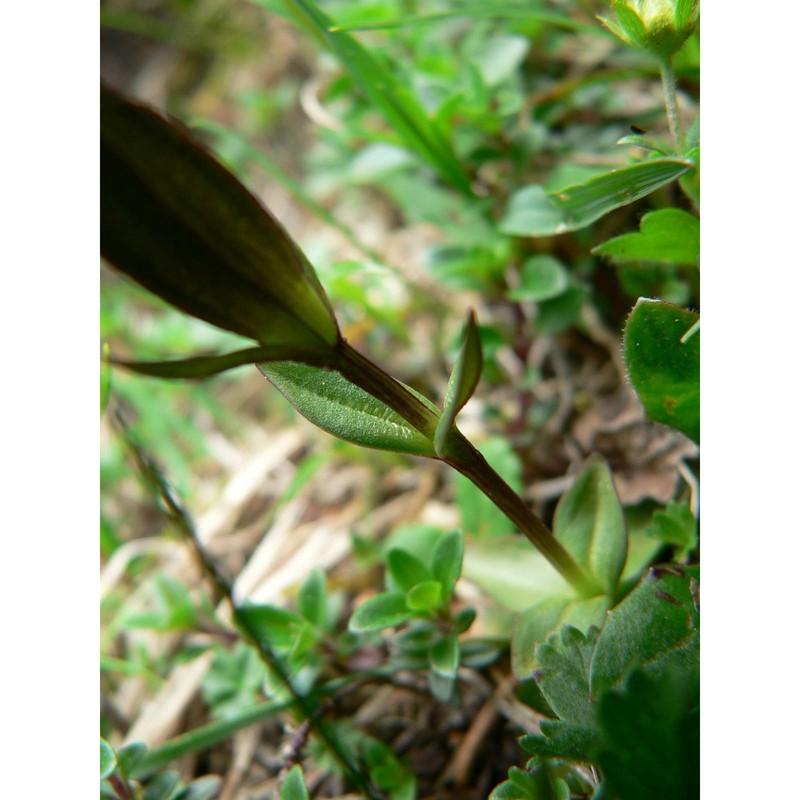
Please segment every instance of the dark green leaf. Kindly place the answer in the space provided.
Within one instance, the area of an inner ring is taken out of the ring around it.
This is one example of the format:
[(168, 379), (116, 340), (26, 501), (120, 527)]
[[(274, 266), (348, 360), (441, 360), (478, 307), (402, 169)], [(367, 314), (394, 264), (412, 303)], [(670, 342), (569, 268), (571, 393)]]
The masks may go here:
[(348, 627), (351, 632), (360, 633), (391, 627), (401, 624), (413, 616), (412, 610), (407, 606), (405, 595), (401, 593), (382, 593), (370, 598), (356, 608), (350, 619)]
[(271, 649), (278, 649), (287, 650), (293, 647), (297, 636), (304, 623), (298, 616), (280, 607), (266, 605), (244, 605), (237, 608), (236, 616), (242, 619), (248, 630), (252, 632), (255, 637), (262, 641)]
[(547, 757), (565, 758), (580, 761), (589, 761), (602, 737), (596, 728), (589, 728), (559, 721), (543, 720), (540, 726), (542, 733), (525, 735), (520, 740), (520, 745), (528, 754)]
[(479, 382), (482, 369), (482, 355), (481, 344), (475, 320), (474, 312), (470, 309), (462, 334), (462, 345), (449, 379), (443, 411), (437, 426), (434, 439), (434, 446), (437, 454), (441, 456), (445, 455), (446, 440), (454, 424), (456, 415), (472, 395)]
[(325, 354), (340, 339), (336, 320), (316, 274), (282, 227), (247, 189), (175, 123), (103, 86), (101, 90), (101, 253), (115, 267), (163, 299), (191, 315), (273, 347), (286, 347), (286, 358), (297, 357), (297, 351)]
[(615, 263), (624, 263), (641, 261), (658, 263), (699, 266), (700, 246), (700, 227), (698, 218), (684, 211), (673, 207), (650, 212), (642, 218), (639, 233), (624, 234), (607, 241), (593, 249), (591, 253), (605, 256)]
[(193, 780), (191, 784), (178, 792), (171, 800), (213, 800), (218, 797), (222, 783), (222, 779), (214, 775), (208, 775)]
[(335, 29), (334, 23), (310, 0), (284, 0), (285, 5), (297, 21), (325, 47), (330, 50), (377, 110), (381, 113), (405, 143), (438, 170), (444, 179), (467, 196), (472, 196), (470, 183), (450, 144), (430, 120), (421, 104), (403, 83), (349, 33)]
[[(209, 356), (200, 356), (187, 359), (163, 361), (133, 361), (112, 356), (107, 360), (111, 363), (140, 374), (161, 378), (186, 379), (198, 379), (210, 377), (226, 370), (245, 365), (274, 360), (285, 360), (287, 356), (287, 348), (283, 346), (249, 348), (221, 355)], [(296, 357), (303, 356), (303, 351), (296, 351)]]
[(539, 665), (536, 655), (536, 646), (545, 641), (550, 634), (564, 625), (569, 625), (585, 634), (591, 626), (601, 627), (612, 602), (610, 597), (603, 595), (593, 598), (577, 600), (570, 596), (556, 596), (540, 601), (516, 616), (512, 633), (511, 650), (512, 671), (519, 680), (523, 680), (531, 676)]
[(301, 766), (296, 763), (289, 771), (280, 786), (279, 797), (280, 800), (309, 800), (309, 793), (305, 783)]
[(160, 773), (154, 777), (147, 786), (142, 795), (142, 800), (168, 800), (180, 783), (180, 774), (174, 770), (169, 770)]
[(435, 456), (433, 442), (385, 404), (348, 380), (338, 372), (289, 361), (258, 365), (261, 371), (300, 413), (316, 425), (334, 436), (367, 447), (424, 456)]
[(441, 675), (452, 678), (456, 676), (459, 664), (460, 656), (458, 637), (451, 634), (441, 639), (433, 644), (430, 650), (429, 662), (432, 669)]
[(553, 524), (553, 533), (582, 567), (588, 570), (606, 594), (613, 597), (626, 560), (627, 550), (627, 535), (624, 517), (609, 468), (601, 456), (593, 456), (588, 461), (570, 489), (561, 498), (556, 509)]
[(436, 544), (433, 554), (433, 577), (440, 582), (447, 597), (451, 595), (456, 582), (461, 574), (464, 550), (464, 538), (461, 529), (454, 529), (445, 533)]
[(657, 539), (676, 548), (674, 556), (676, 561), (680, 561), (697, 546), (697, 521), (688, 505), (670, 501), (664, 510), (655, 512), (650, 523), (644, 531), (647, 535)]
[(592, 701), (594, 696), (590, 690), (590, 665), (600, 631), (593, 627), (586, 637), (577, 629), (565, 626), (537, 647), (536, 655), (541, 667), (535, 678), (549, 705), (561, 720), (584, 728), (593, 729), (597, 728)]
[(624, 333), (623, 346), (628, 375), (649, 417), (654, 420), (672, 426), (699, 443), (700, 431), (700, 336), (696, 334), (682, 342), (682, 338), (700, 318), (696, 313), (664, 302), (642, 298), (637, 303), (628, 318)]
[(672, 668), (658, 675), (642, 669), (634, 671), (620, 689), (606, 693), (599, 700), (597, 713), (605, 737), (598, 759), (612, 791), (623, 800), (686, 800), (700, 797), (700, 738), (699, 681), (679, 668)]
[(117, 755), (120, 771), (124, 774), (128, 776), (132, 775), (137, 766), (148, 756), (146, 744), (140, 742), (133, 742), (124, 746), (118, 750)]
[(651, 665), (656, 668), (666, 663), (677, 663), (688, 675), (699, 671), (699, 612), (696, 606), (695, 588), (699, 580), (699, 567), (668, 566), (661, 568), (651, 568), (639, 584), (620, 604), (610, 611), (595, 648), (591, 666), (591, 691), (595, 697), (619, 684), (631, 670), (640, 665)]
[(675, 158), (659, 158), (643, 161), (631, 166), (618, 169), (579, 185), (549, 193), (540, 185), (529, 186), (520, 190), (513, 195), (500, 226), (501, 232), (521, 236), (549, 236), (583, 228), (614, 210), (642, 198), (684, 174), (695, 165), (691, 162)]

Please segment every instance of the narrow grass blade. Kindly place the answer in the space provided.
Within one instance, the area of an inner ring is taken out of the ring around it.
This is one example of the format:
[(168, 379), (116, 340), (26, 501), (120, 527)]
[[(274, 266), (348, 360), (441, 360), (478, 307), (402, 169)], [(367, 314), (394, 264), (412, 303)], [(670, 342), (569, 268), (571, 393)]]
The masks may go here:
[(294, 18), (321, 44), (333, 54), (376, 108), (385, 118), (405, 145), (411, 148), (436, 169), (447, 182), (467, 196), (473, 196), (469, 180), (450, 145), (431, 121), (420, 102), (373, 54), (348, 33), (336, 29), (333, 21), (310, 0), (284, 0), (286, 6), (292, 13)]
[(612, 211), (642, 198), (683, 175), (695, 166), (693, 162), (675, 158), (654, 158), (598, 176), (584, 183), (549, 193), (540, 185), (526, 186), (512, 196), (500, 229), (503, 233), (521, 236), (549, 236), (579, 229), (587, 226)]

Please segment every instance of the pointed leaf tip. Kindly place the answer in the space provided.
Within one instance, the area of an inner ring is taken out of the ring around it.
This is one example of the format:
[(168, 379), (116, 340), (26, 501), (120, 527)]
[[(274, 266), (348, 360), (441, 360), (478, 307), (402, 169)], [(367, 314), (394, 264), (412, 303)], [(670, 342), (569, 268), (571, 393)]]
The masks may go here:
[(440, 457), (444, 455), (446, 439), (453, 427), (456, 416), (473, 394), (479, 382), (483, 364), (481, 343), (474, 312), (470, 308), (462, 332), (462, 345), (449, 379), (442, 415), (437, 426), (434, 438), (434, 449)]

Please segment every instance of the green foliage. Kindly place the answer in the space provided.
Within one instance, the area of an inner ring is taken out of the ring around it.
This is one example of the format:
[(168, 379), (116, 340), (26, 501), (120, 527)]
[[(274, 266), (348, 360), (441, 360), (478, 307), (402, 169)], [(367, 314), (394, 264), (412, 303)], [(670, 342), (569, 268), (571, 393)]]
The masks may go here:
[(699, 332), (692, 333), (700, 319), (696, 313), (656, 300), (641, 298), (629, 315), (625, 328), (623, 344), (626, 364), (630, 379), (651, 419), (670, 425), (698, 442), (700, 437), (700, 341)]
[[(363, 577), (382, 562), (386, 583), (356, 606), (344, 631), (337, 630), (341, 611), (319, 567), (296, 588), (296, 606), (243, 605), (233, 615), (248, 643), (219, 647), (201, 688), (211, 720), (147, 753), (140, 745), (119, 750), (101, 741), (101, 796), (117, 798), (123, 785), (152, 800), (211, 797), (219, 781), (203, 777), (184, 787), (170, 761), (220, 742), (240, 729), (288, 709), (309, 723), (314, 767), (338, 769), (366, 796), (414, 800), (418, 779), (385, 742), (355, 730), (345, 719), (330, 725), (322, 698), (366, 677), (378, 682), (401, 669), (423, 673), (436, 702), (458, 704), (466, 670), (485, 670), (510, 644), (513, 674), (537, 687), (537, 707), (552, 717), (521, 742), (531, 759), (492, 791), (491, 798), (684, 798), (698, 793), (699, 568), (670, 565), (644, 573), (657, 552), (687, 563), (698, 551), (698, 523), (681, 490), (665, 505), (623, 509), (607, 461), (593, 455), (558, 502), (541, 502), (542, 520), (528, 506), (530, 484), (576, 462), (570, 427), (595, 398), (583, 387), (563, 389), (599, 328), (620, 330), (624, 293), (639, 299), (626, 321), (623, 345), (627, 373), (649, 416), (699, 441), (699, 316), (681, 306), (699, 303), (699, 221), (684, 208), (699, 207), (699, 123), (684, 136), (674, 97), (676, 73), (687, 97), (697, 74), (697, 4), (688, 0), (613, 3), (606, 31), (567, 6), (559, 13), (529, 2), (495, 9), (471, 1), (443, 12), (434, 4), (328, 2), (323, 9), (310, 0), (254, 0), (305, 29), (325, 56), (315, 74), (315, 102), (328, 125), (290, 148), (305, 176), (299, 179), (258, 148), (289, 115), (298, 87), (294, 67), (274, 86), (230, 94), (230, 113), (251, 120), (242, 134), (204, 118), (200, 124), (238, 180), (176, 123), (102, 88), (102, 250), (110, 265), (173, 306), (224, 329), (224, 334), (164, 314), (163, 303), (135, 294), (146, 314), (167, 321), (155, 337), (128, 325), (125, 312), (111, 308), (105, 320), (100, 412), (131, 407), (139, 433), (171, 455), (181, 487), (203, 442), (187, 410), (197, 403), (217, 417), (211, 390), (187, 397), (118, 376), (115, 366), (159, 378), (205, 378), (240, 365), (255, 364), (296, 409), (324, 431), (358, 445), (442, 461), (455, 469), (454, 498), (465, 533), (418, 525), (394, 529), (381, 545), (360, 529), (353, 537)], [(136, 608), (112, 596), (105, 604), (104, 679), (135, 673), (158, 686), (171, 660), (193, 656), (187, 647), (159, 659), (136, 641), (111, 649), (120, 633), (222, 633), (209, 606), (175, 578), (147, 576)], [(640, 52), (608, 51), (602, 70), (572, 69), (575, 31), (632, 45), (655, 56), (662, 77), (671, 142), (661, 138), (663, 110), (644, 104), (635, 121), (655, 130), (619, 137), (630, 122), (615, 85), (632, 78), (643, 86), (657, 75), (652, 60)], [(247, 188), (255, 164), (360, 253), (356, 258), (317, 241), (303, 242), (320, 272)], [(412, 235), (427, 275), (382, 263), (391, 251), (347, 224), (375, 207)], [(422, 395), (441, 396), (451, 316), (469, 305), (481, 309), (482, 328), (470, 311), (440, 410)], [(349, 345), (343, 335), (391, 360), (397, 341), (410, 355), (402, 367), (415, 389), (395, 380)], [(454, 423), (483, 378), (475, 407), (489, 431), (478, 454)], [(324, 450), (303, 460), (283, 498), (295, 497), (328, 457)], [(103, 511), (102, 550), (107, 559), (123, 547), (129, 534)], [(529, 426), (557, 382), (561, 429)], [(309, 798), (301, 768), (294, 766), (279, 789), (280, 800)], [(120, 340), (132, 338), (143, 355), (200, 353), (158, 362), (112, 355)], [(104, 491), (113, 494), (126, 478), (119, 453), (112, 452), (104, 465)], [(104, 17), (169, 40), (163, 21), (150, 26), (104, 9)], [(190, 531), (164, 486), (155, 499), (182, 532)], [(482, 594), (478, 608), (463, 606), (461, 572)], [(625, 163), (616, 143), (650, 152)], [(469, 635), (476, 617), (495, 639)], [(423, 347), (412, 334), (417, 317), (426, 324)], [(142, 565), (134, 562), (126, 576), (137, 581)]]

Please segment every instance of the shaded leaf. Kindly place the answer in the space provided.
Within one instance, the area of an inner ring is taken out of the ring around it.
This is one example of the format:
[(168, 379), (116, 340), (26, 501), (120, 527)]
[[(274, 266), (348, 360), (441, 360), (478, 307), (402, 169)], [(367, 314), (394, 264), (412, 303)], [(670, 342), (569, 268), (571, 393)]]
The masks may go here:
[(606, 594), (613, 596), (627, 557), (627, 532), (623, 513), (608, 466), (600, 456), (594, 456), (589, 459), (571, 487), (561, 498), (556, 509), (553, 524), (554, 535), (578, 562), (591, 573)]
[(458, 638), (456, 635), (449, 635), (440, 639), (431, 646), (429, 658), (429, 662), (432, 669), (443, 676), (450, 677), (455, 677), (458, 669), (460, 652)]
[(110, 776), (115, 771), (117, 764), (117, 757), (112, 746), (106, 740), (101, 737), (100, 742), (100, 780), (104, 779)]
[(337, 372), (295, 362), (287, 361), (258, 365), (260, 370), (300, 413), (316, 425), (334, 436), (367, 447), (423, 456), (435, 456), (433, 442), (385, 404), (348, 380)]
[(454, 424), (456, 415), (472, 395), (479, 382), (482, 369), (482, 354), (480, 338), (476, 324), (474, 312), (470, 309), (462, 333), (462, 345), (449, 379), (442, 414), (436, 428), (434, 439), (434, 446), (437, 454), (443, 456), (445, 452), (446, 440)]
[(675, 158), (653, 158), (591, 179), (585, 183), (549, 193), (540, 185), (526, 187), (516, 192), (511, 198), (500, 228), (503, 233), (522, 236), (549, 236), (583, 228), (614, 210), (642, 198), (679, 177), (695, 166), (692, 162)]
[(555, 757), (581, 761), (586, 761), (591, 759), (597, 746), (601, 740), (601, 735), (597, 727), (585, 727), (560, 721), (543, 720), (540, 725), (542, 734), (527, 734), (520, 739), (520, 746), (529, 754), (544, 757)]
[(655, 512), (650, 523), (645, 529), (644, 533), (676, 548), (674, 557), (676, 561), (680, 561), (696, 547), (698, 539), (697, 534), (697, 521), (687, 503), (670, 502), (663, 510)]
[(113, 266), (155, 294), (185, 312), (266, 345), (285, 346), (288, 359), (299, 350), (326, 353), (340, 338), (334, 314), (313, 269), (282, 227), (234, 176), (175, 124), (145, 106), (130, 101), (103, 85), (101, 89), (101, 253)]
[(651, 568), (639, 584), (620, 604), (610, 611), (595, 648), (591, 666), (591, 688), (593, 695), (597, 696), (619, 684), (635, 667), (645, 665), (656, 667), (669, 662), (678, 664), (688, 674), (699, 672), (699, 615), (693, 589), (699, 580), (699, 567), (668, 566), (663, 568)]
[(244, 622), (247, 629), (257, 638), (265, 643), (270, 649), (289, 650), (294, 644), (301, 628), (304, 624), (300, 617), (278, 606), (247, 604), (236, 608), (236, 616)]
[(550, 299), (563, 293), (569, 286), (569, 275), (563, 264), (555, 257), (545, 254), (530, 257), (524, 264), (520, 276), (520, 285), (508, 293), (508, 297), (515, 300), (523, 300), (540, 301)]
[(650, 212), (642, 217), (639, 233), (624, 234), (607, 241), (591, 250), (593, 254), (606, 256), (615, 263), (625, 263), (641, 261), (670, 264), (681, 264), (699, 266), (700, 246), (700, 223), (696, 217), (680, 209), (670, 208)]
[(382, 593), (370, 598), (356, 608), (349, 621), (348, 627), (351, 632), (360, 633), (377, 630), (401, 624), (413, 616), (412, 610), (407, 606), (404, 593)]
[(682, 342), (682, 338), (700, 318), (696, 313), (662, 301), (640, 298), (631, 312), (626, 323), (623, 341), (624, 356), (629, 377), (649, 417), (655, 421), (670, 425), (699, 443), (700, 435), (700, 337), (697, 333)]
[(699, 682), (681, 669), (673, 668), (656, 676), (643, 669), (635, 670), (619, 689), (607, 693), (600, 698), (596, 712), (603, 731), (603, 746), (597, 757), (611, 789), (623, 800), (683, 800), (700, 797), (700, 737)]

